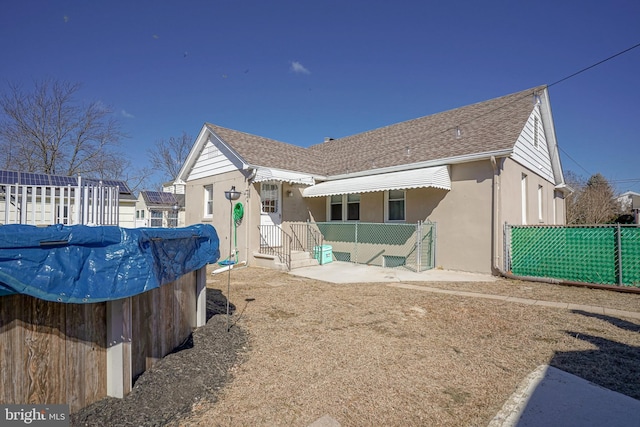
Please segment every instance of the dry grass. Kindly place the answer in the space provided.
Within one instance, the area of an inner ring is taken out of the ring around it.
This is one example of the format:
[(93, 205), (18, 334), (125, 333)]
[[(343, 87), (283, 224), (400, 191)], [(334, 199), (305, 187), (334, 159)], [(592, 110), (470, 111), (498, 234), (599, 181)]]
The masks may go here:
[[(278, 426), (305, 426), (327, 413), (345, 426), (398, 425), (461, 426), (486, 426), (525, 376), (539, 365), (547, 363), (640, 400), (640, 321), (574, 311), (486, 299), (464, 297), (392, 287), (384, 284), (331, 284), (258, 268), (233, 270), (231, 277), (231, 302), (235, 307), (232, 324), (249, 332), (250, 347), (240, 363), (233, 368), (233, 380), (222, 390), (217, 403), (201, 403), (181, 425)], [(640, 295), (505, 280), (494, 283), (412, 283), (426, 286), (597, 306), (640, 312)], [(209, 279), (208, 286), (226, 292), (227, 278), (226, 274)]]

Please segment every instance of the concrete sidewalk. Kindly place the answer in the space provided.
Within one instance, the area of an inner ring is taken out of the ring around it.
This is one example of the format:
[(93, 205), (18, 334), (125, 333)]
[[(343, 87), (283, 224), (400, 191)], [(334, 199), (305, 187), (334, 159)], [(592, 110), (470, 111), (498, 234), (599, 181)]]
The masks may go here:
[(335, 261), (324, 265), (299, 268), (290, 271), (290, 274), (333, 283), (364, 283), (426, 281), (455, 282), (487, 282), (496, 281), (497, 278), (488, 274), (461, 272), (433, 269), (420, 272), (414, 272), (400, 268), (386, 268), (346, 262)]
[(573, 427), (640, 427), (640, 401), (597, 385), (562, 370), (543, 364), (526, 377), (511, 397), (507, 400), (502, 409), (489, 424), (489, 427), (548, 427), (552, 426)]

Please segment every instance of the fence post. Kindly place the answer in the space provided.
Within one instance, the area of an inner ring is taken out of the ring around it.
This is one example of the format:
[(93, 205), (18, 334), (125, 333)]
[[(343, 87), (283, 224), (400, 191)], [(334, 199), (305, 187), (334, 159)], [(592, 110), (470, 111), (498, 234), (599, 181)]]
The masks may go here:
[(503, 267), (506, 272), (511, 271), (510, 260), (510, 243), (511, 245), (510, 236), (510, 227), (506, 221), (503, 228)]
[(618, 222), (616, 231), (617, 233), (617, 254), (618, 264), (617, 268), (618, 272), (618, 285), (622, 286), (623, 284), (622, 260), (621, 239), (621, 226)]
[(196, 293), (195, 318), (191, 325), (193, 327), (200, 327), (206, 325), (206, 266), (202, 266), (199, 270), (196, 270), (196, 282), (195, 289)]
[(132, 383), (131, 350), (131, 298), (125, 298), (106, 302), (107, 316), (107, 352), (106, 356), (107, 362), (106, 370), (107, 380), (107, 396), (122, 398), (131, 391)]
[(357, 263), (358, 261), (358, 224), (356, 221), (355, 225), (355, 229), (354, 233), (355, 233), (354, 239), (354, 243), (355, 247), (354, 249), (355, 261), (353, 262)]
[(422, 271), (421, 269), (422, 247), (422, 221), (419, 220), (416, 225), (416, 256), (417, 254), (416, 263), (416, 271), (418, 272)]

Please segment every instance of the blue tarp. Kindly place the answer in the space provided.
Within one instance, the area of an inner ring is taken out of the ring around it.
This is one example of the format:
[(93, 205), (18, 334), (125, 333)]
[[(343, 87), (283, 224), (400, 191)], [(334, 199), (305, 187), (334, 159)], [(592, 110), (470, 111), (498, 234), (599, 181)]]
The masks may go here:
[(130, 229), (111, 226), (92, 227), (81, 225), (68, 226), (56, 225), (43, 228), (26, 225), (0, 225), (0, 296), (10, 294), (24, 294), (45, 300), (68, 303), (92, 303), (124, 298), (139, 294), (171, 282), (183, 275), (219, 260), (219, 239), (214, 226), (201, 224), (182, 228), (144, 228)]

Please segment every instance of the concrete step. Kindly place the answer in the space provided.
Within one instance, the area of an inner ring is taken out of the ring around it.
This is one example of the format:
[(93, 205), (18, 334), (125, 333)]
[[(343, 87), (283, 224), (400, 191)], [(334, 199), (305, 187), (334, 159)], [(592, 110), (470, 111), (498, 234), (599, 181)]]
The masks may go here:
[(308, 252), (300, 251), (291, 251), (291, 269), (319, 265), (317, 260), (311, 256)]

